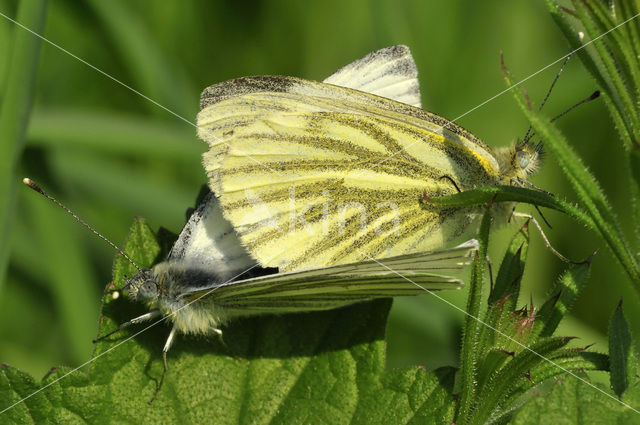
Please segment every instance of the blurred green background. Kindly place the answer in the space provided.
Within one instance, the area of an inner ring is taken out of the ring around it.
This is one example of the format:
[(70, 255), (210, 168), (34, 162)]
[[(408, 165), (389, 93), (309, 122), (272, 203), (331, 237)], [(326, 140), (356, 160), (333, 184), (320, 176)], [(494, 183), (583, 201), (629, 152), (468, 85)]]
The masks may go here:
[[(568, 52), (568, 45), (549, 17), (543, 1), (391, 1), (190, 1), (176, 2), (101, 0), (59, 0), (48, 3), (43, 36), (191, 122), (182, 120), (48, 44), (42, 44), (37, 68), (33, 108), (26, 132), (25, 147), (11, 184), (15, 184), (16, 198), (8, 273), (0, 288), (0, 360), (40, 377), (53, 365), (79, 365), (89, 358), (98, 323), (101, 291), (110, 279), (114, 251), (51, 204), (20, 184), (21, 177), (29, 175), (117, 244), (123, 243), (134, 216), (143, 216), (154, 226), (179, 231), (205, 177), (199, 159), (206, 145), (196, 138), (194, 124), (201, 90), (211, 84), (243, 75), (281, 74), (321, 80), (343, 65), (373, 50), (398, 43), (410, 46), (419, 69), (424, 108), (453, 120), (505, 89), (500, 68), (500, 52), (517, 80), (532, 74)], [(456, 364), (463, 314), (428, 294), (395, 301), (388, 327), (389, 366), (421, 364), (429, 368)], [(593, 263), (592, 276), (572, 315), (562, 326), (558, 334), (580, 336), (576, 346), (597, 342), (593, 350), (606, 351), (605, 335), (609, 316), (621, 297), (625, 299), (625, 314), (639, 337), (640, 309), (623, 273), (606, 249), (601, 250)], [(567, 115), (558, 124), (601, 182), (629, 232), (632, 228), (628, 214), (628, 189), (621, 184), (621, 147), (603, 104), (597, 100)], [(457, 121), (491, 146), (504, 146), (523, 136), (528, 125), (508, 92)], [(540, 301), (565, 266), (545, 248), (534, 229), (521, 302)], [(605, 245), (586, 230), (557, 213), (545, 213), (554, 227), (546, 232), (556, 248), (571, 258), (582, 259)], [(546, 108), (550, 114), (558, 113), (591, 93), (596, 87), (576, 57), (568, 64)], [(553, 159), (548, 157), (533, 183), (561, 197), (576, 199)], [(23, 29), (0, 17), (0, 79), (3, 98), (14, 38)], [(559, 63), (523, 84), (534, 102), (540, 102), (559, 67)], [(517, 224), (497, 226), (490, 253), (497, 270), (508, 237), (518, 229)], [(440, 292), (441, 296), (464, 308), (465, 292)], [(15, 18), (17, 2), (0, 0), (0, 12)]]

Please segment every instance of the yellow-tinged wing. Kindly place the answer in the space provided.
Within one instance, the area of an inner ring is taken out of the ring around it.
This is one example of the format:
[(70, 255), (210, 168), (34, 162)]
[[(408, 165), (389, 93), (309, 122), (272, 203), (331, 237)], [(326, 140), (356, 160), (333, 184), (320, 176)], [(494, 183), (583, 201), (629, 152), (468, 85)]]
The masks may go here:
[(211, 186), (218, 196), (225, 216), (233, 225), (250, 254), (262, 265), (292, 271), (360, 261), (368, 256), (379, 258), (438, 248), (463, 233), (473, 218), (470, 210), (437, 210), (420, 201), (426, 197), (442, 195), (498, 181), (499, 167), (490, 149), (469, 132), (443, 118), (412, 106), (348, 88), (294, 78), (265, 76), (236, 79), (209, 87), (202, 95), (202, 110), (198, 116), (198, 135), (211, 146), (203, 158)]
[(194, 307), (205, 308), (209, 304), (214, 308), (223, 308), (226, 316), (243, 316), (262, 313), (279, 313), (330, 309), (366, 300), (404, 295), (418, 295), (426, 290), (445, 289), (459, 289), (463, 283), (457, 278), (441, 274), (459, 271), (471, 261), (473, 253), (477, 250), (477, 241), (471, 240), (454, 248), (432, 252), (422, 252), (396, 257), (298, 272), (280, 273), (231, 282), (220, 285), (183, 291), (179, 298), (185, 302), (199, 301)]

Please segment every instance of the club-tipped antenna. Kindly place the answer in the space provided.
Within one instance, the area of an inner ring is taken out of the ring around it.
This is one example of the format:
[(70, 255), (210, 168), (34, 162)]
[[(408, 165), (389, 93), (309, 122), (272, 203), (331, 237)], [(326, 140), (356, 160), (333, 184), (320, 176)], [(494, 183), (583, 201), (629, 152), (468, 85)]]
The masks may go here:
[[(562, 117), (574, 109), (581, 105), (596, 99), (602, 94), (599, 90), (595, 90), (592, 94), (573, 105), (550, 120), (551, 123)], [(525, 141), (527, 141), (531, 139), (535, 136), (535, 132), (532, 132), (529, 136)]]
[(599, 90), (596, 90), (590, 95), (567, 109), (550, 120), (553, 122), (558, 119), (565, 115), (569, 112), (581, 105), (590, 101), (597, 99), (600, 95), (601, 94)]
[[(568, 62), (572, 54), (568, 54), (564, 61), (562, 65), (557, 73), (548, 90), (545, 96), (538, 109), (540, 111), (546, 103), (549, 98), (552, 91), (560, 76)], [(523, 139), (524, 143), (528, 141), (532, 138), (534, 134), (531, 134), (532, 126), (530, 125)]]
[(98, 237), (102, 239), (126, 259), (136, 268), (138, 272), (143, 271), (126, 253), (111, 241), (96, 230), (90, 225), (54, 197), (50, 195), (29, 178), (24, 178), (22, 182), (30, 188), (44, 196), (63, 209), (77, 221), (88, 229)]

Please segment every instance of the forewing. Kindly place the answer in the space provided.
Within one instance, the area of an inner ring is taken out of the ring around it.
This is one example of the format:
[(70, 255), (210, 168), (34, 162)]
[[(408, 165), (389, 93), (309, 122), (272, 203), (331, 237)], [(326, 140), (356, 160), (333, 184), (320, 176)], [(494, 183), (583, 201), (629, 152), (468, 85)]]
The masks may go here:
[(229, 222), (224, 217), (218, 201), (214, 194), (210, 192), (203, 199), (191, 216), (179, 236), (168, 257), (166, 262), (177, 262), (194, 269), (213, 270), (219, 275), (220, 279), (228, 279), (257, 265), (240, 241), (238, 236)]
[(362, 58), (343, 67), (327, 78), (322, 82), (362, 91), (373, 94), (417, 107), (421, 107), (421, 98), (417, 76), (418, 72), (415, 63), (408, 47), (401, 45), (397, 45), (378, 50), (369, 54)]
[(213, 189), (218, 195), (226, 218), (232, 223), (249, 252), (264, 266), (279, 267), (281, 271), (294, 271), (360, 261), (369, 256), (378, 258), (438, 248), (463, 233), (472, 218), (467, 210), (435, 210), (422, 201), (427, 197), (449, 194), (479, 185), (492, 183), (498, 173), (498, 165), (487, 147), (464, 129), (418, 108), (350, 89), (288, 77), (249, 77), (207, 88), (202, 97), (203, 109), (198, 116), (198, 134), (211, 146), (203, 160)]
[(223, 308), (232, 315), (248, 315), (261, 312), (281, 313), (286, 312), (330, 309), (364, 300), (405, 295), (416, 295), (428, 290), (461, 288), (462, 283), (460, 279), (442, 274), (456, 271), (461, 269), (470, 262), (472, 255), (477, 249), (477, 241), (471, 241), (455, 248), (433, 252), (425, 252), (383, 259), (376, 261), (368, 261), (300, 272), (282, 273), (233, 282), (219, 286), (214, 289), (194, 291), (184, 295), (184, 301), (193, 301), (202, 297), (200, 302)]

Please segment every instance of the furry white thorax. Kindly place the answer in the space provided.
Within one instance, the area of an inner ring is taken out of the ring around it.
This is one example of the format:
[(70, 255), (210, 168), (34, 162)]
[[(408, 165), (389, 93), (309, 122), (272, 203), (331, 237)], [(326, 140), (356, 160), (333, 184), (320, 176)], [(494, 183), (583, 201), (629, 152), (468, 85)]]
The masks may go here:
[[(194, 272), (183, 265), (172, 262), (164, 262), (156, 265), (150, 269), (138, 274), (128, 281), (130, 298), (146, 303), (150, 309), (156, 309), (174, 323), (175, 329), (182, 334), (200, 334), (204, 335), (216, 332), (219, 326), (227, 321), (228, 316), (223, 308), (216, 306), (205, 297), (183, 295), (191, 289), (205, 282), (209, 283), (217, 277), (203, 270), (194, 280)], [(213, 285), (210, 290), (216, 290)]]

